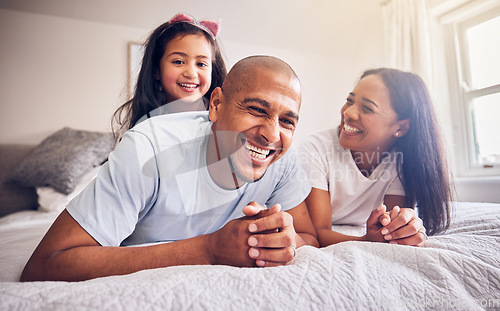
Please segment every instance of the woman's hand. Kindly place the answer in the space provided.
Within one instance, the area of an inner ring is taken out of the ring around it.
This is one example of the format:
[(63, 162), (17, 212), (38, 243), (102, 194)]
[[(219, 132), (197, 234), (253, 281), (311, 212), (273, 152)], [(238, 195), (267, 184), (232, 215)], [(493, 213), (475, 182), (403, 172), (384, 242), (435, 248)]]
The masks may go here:
[(383, 227), (380, 231), (386, 241), (396, 244), (418, 246), (422, 246), (427, 237), (422, 221), (416, 214), (414, 209), (408, 208), (400, 208), (399, 206), (395, 206), (392, 210), (380, 216), (379, 221)]

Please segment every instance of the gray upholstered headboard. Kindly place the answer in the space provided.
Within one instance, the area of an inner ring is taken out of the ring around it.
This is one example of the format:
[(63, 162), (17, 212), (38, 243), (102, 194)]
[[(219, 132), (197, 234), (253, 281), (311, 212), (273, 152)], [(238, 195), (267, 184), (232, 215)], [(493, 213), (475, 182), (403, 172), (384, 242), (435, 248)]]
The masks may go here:
[(36, 145), (0, 144), (0, 217), (4, 216), (8, 214), (22, 210), (33, 210), (37, 209), (37, 198), (36, 189), (33, 187), (25, 187), (15, 184), (9, 183), (5, 183), (16, 164), (20, 163), (23, 159)]

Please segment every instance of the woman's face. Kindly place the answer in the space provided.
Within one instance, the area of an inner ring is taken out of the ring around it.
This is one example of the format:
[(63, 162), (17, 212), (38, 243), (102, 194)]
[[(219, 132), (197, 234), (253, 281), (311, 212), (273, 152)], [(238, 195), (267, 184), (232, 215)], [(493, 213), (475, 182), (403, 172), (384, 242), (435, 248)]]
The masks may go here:
[(341, 110), (341, 120), (339, 142), (342, 147), (353, 151), (364, 152), (376, 152), (381, 153), (390, 151), (396, 139), (402, 136), (406, 133), (405, 124), (408, 124), (408, 120), (398, 121), (398, 117), (392, 106), (389, 91), (385, 85), (381, 77), (377, 75), (369, 75), (360, 80), (352, 92), (348, 95), (347, 100)]
[(192, 35), (178, 36), (167, 43), (164, 54), (160, 61), (160, 68), (159, 79), (163, 87), (168, 102), (181, 99), (191, 102), (199, 99), (207, 93), (211, 85), (212, 63), (212, 48), (210, 42), (201, 34), (199, 35)]

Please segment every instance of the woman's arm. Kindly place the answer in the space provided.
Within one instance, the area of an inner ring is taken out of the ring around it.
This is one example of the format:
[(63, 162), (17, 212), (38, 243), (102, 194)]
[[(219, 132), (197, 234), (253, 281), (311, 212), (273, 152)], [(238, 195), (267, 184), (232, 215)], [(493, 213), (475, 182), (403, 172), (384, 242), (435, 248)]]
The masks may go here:
[(363, 236), (352, 236), (343, 234), (338, 232), (332, 231), (332, 208), (330, 202), (330, 197), (328, 191), (318, 189), (313, 187), (305, 202), (306, 202), (312, 221), (317, 233), (320, 246), (322, 247), (346, 241), (373, 241), (384, 242), (380, 230), (382, 226), (379, 224), (378, 219), (385, 211), (385, 209), (381, 208), (374, 210), (367, 221), (367, 233)]

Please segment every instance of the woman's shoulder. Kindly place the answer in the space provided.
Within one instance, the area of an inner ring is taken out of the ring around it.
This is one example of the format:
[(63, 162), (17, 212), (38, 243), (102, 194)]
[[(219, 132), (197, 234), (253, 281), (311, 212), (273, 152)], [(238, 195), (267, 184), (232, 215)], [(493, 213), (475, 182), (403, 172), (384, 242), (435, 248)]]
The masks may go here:
[(315, 133), (311, 135), (304, 139), (300, 145), (300, 153), (303, 158), (309, 159), (313, 161), (318, 161), (329, 162), (333, 159), (337, 157), (338, 154), (343, 152), (339, 144), (337, 135), (338, 131), (337, 128), (332, 128), (330, 129), (322, 130)]

